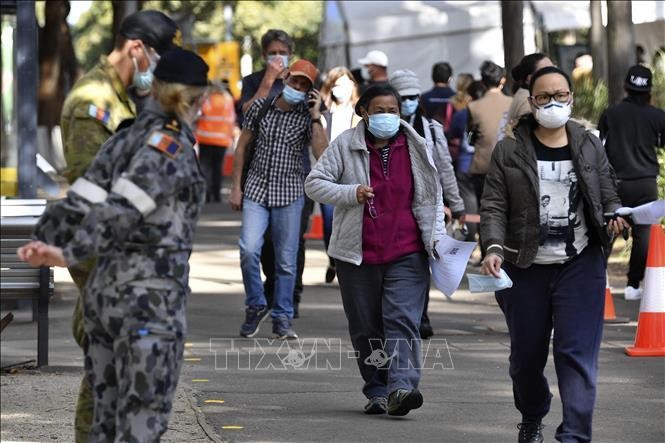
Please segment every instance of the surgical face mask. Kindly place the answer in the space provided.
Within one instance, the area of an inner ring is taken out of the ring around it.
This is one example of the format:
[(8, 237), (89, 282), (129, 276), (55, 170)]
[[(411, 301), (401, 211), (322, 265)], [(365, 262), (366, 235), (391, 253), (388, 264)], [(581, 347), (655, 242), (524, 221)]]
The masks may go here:
[(267, 63), (271, 63), (275, 58), (280, 58), (282, 59), (282, 63), (284, 68), (288, 68), (288, 55), (284, 55), (274, 54), (272, 55), (268, 55), (267, 58)]
[(338, 103), (345, 103), (349, 101), (351, 97), (353, 90), (351, 85), (345, 84), (337, 85), (332, 88), (331, 91), (332, 94)]
[(151, 57), (143, 46), (142, 47), (143, 51), (149, 61), (149, 66), (147, 71), (143, 72), (140, 71), (136, 58), (132, 58), (135, 70), (133, 76), (132, 84), (140, 91), (148, 91), (151, 89), (153, 81), (153, 73), (155, 69), (157, 64), (157, 60), (155, 60)]
[(537, 122), (542, 126), (549, 129), (555, 129), (564, 126), (569, 119), (571, 112), (571, 103), (560, 103), (552, 99), (549, 104), (537, 108), (534, 116)]
[(369, 70), (367, 66), (361, 66), (361, 71), (360, 69), (361, 77), (365, 80), (367, 81), (371, 79), (370, 75)]
[(501, 269), (499, 278), (489, 275), (483, 275), (467, 273), (467, 276), (469, 284), (469, 291), (473, 293), (494, 292), (513, 287), (513, 282), (504, 270)]
[(368, 131), (378, 139), (388, 139), (394, 136), (399, 129), (400, 123), (400, 115), (389, 113), (382, 113), (378, 114), (369, 115), (368, 120), (369, 120)]
[(410, 116), (414, 114), (416, 111), (418, 107), (419, 102), (417, 99), (413, 100), (411, 99), (407, 99), (402, 101), (401, 106), (401, 114), (406, 116)]
[(290, 105), (295, 105), (305, 100), (306, 93), (297, 90), (289, 86), (290, 85), (285, 85), (284, 90), (283, 88), (282, 96), (286, 102)]

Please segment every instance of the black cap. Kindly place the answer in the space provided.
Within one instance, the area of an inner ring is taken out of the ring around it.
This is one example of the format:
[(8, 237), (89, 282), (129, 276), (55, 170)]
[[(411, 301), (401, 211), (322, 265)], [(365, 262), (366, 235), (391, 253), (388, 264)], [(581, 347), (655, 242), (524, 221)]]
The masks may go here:
[(142, 10), (129, 15), (121, 22), (119, 34), (129, 39), (139, 39), (146, 45), (156, 50), (160, 55), (172, 47), (180, 46), (181, 35), (177, 25), (174, 21), (160, 11), (152, 10)]
[(209, 68), (205, 61), (199, 56), (191, 51), (176, 47), (164, 53), (161, 57), (155, 69), (154, 74), (155, 78), (170, 83), (179, 83), (194, 86), (206, 86), (209, 84), (207, 76)]
[(624, 87), (628, 90), (638, 92), (648, 92), (651, 90), (652, 82), (652, 73), (647, 67), (640, 65), (636, 65), (629, 68), (624, 84)]

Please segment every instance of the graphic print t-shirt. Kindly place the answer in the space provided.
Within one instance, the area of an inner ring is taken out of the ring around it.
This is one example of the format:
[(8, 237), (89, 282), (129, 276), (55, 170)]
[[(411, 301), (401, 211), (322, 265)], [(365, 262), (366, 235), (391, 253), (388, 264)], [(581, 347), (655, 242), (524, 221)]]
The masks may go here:
[(582, 196), (573, 166), (570, 147), (567, 145), (563, 147), (551, 148), (544, 145), (534, 135), (533, 140), (536, 151), (540, 191), (539, 199), (540, 227), (539, 247), (534, 263), (542, 264), (563, 263), (581, 253), (588, 243), (587, 228), (584, 216)]

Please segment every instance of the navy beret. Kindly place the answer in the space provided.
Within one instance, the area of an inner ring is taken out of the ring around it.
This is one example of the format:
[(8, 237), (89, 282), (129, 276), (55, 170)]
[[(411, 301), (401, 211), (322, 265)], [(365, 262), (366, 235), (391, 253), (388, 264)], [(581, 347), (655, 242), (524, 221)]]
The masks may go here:
[(174, 21), (160, 11), (152, 10), (142, 10), (129, 15), (121, 22), (119, 34), (129, 39), (139, 39), (146, 45), (156, 50), (160, 55), (169, 49), (180, 45), (181, 35), (177, 25)]
[(164, 53), (161, 57), (154, 72), (154, 76), (158, 79), (166, 82), (177, 83), (194, 86), (206, 86), (209, 84), (207, 75), (209, 68), (205, 61), (199, 56), (191, 51), (176, 47)]

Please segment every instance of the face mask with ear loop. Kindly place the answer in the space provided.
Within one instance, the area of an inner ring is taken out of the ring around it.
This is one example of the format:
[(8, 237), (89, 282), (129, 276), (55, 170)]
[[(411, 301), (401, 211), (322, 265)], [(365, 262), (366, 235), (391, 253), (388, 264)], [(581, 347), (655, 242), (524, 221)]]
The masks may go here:
[(149, 62), (149, 66), (147, 71), (143, 72), (140, 71), (136, 57), (131, 57), (135, 68), (133, 76), (132, 83), (139, 91), (146, 92), (150, 91), (152, 86), (154, 76), (153, 73), (157, 65), (159, 58), (156, 54), (157, 61), (150, 56), (144, 45), (140, 46)]

